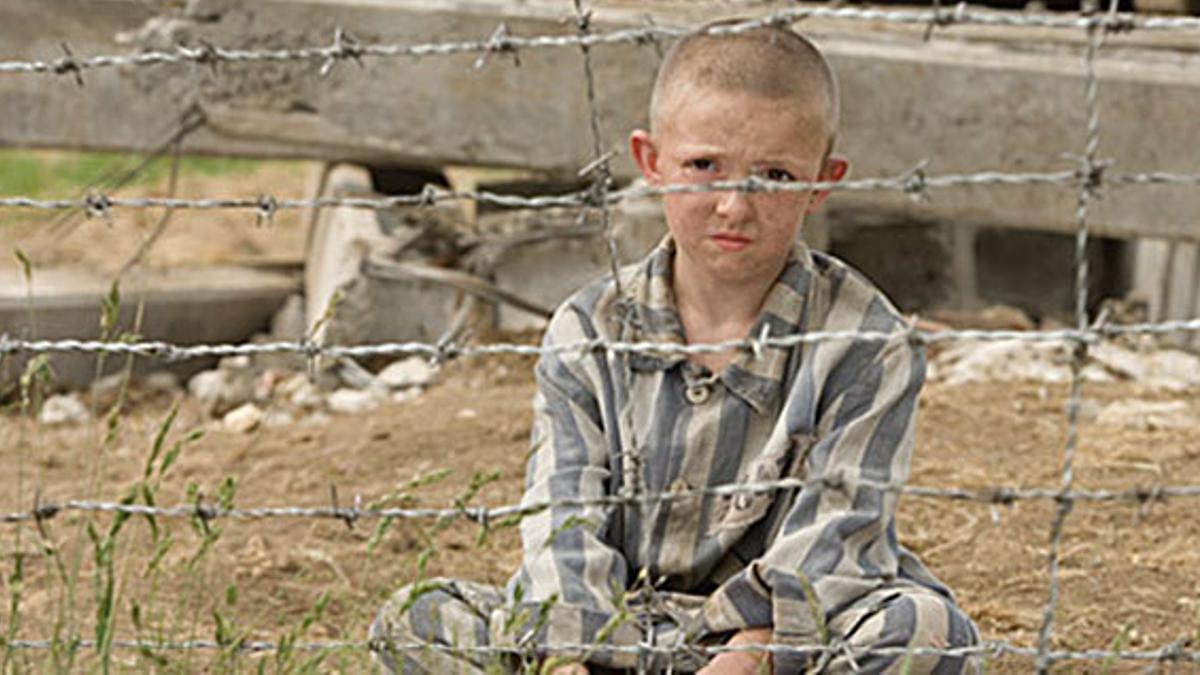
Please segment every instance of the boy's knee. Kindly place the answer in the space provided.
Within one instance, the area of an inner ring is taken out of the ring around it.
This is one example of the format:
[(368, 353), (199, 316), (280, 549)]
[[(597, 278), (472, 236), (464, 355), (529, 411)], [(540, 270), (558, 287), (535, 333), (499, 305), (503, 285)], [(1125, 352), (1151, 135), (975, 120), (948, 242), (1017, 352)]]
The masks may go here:
[[(969, 648), (978, 644), (978, 636), (974, 625), (952, 601), (931, 591), (920, 589), (912, 592), (897, 592), (884, 601), (882, 610), (867, 618), (848, 639), (852, 650), (864, 654), (858, 663), (868, 672), (882, 672), (894, 669), (914, 673), (951, 673), (972, 672), (976, 659), (969, 655), (931, 654), (913, 653), (921, 649), (949, 650)], [(879, 649), (888, 650), (882, 653), (870, 652)]]
[(949, 648), (964, 648), (974, 646), (978, 641), (974, 626), (961, 610), (950, 599), (928, 592), (906, 598), (913, 603), (915, 624), (909, 645), (913, 647)]
[(446, 579), (404, 585), (398, 589), (380, 609), (371, 625), (370, 636), (372, 640), (388, 639), (394, 642), (406, 641), (425, 642), (436, 640), (442, 607), (449, 602), (458, 600), (446, 587)]
[(441, 605), (453, 598), (442, 586), (441, 579), (436, 581), (405, 585), (395, 592), (378, 611), (369, 628), (369, 645), (382, 671), (388, 673), (406, 671), (404, 654), (416, 645), (427, 644), (437, 641)]

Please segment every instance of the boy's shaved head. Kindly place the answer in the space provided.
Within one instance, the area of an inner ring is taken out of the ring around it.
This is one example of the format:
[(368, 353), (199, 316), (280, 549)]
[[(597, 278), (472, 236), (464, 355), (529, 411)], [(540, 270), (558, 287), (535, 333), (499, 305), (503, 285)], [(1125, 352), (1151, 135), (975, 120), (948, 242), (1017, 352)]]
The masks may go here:
[(658, 72), (651, 99), (650, 114), (651, 130), (661, 129), (667, 121), (671, 106), (685, 102), (688, 92), (701, 88), (712, 88), (755, 95), (772, 99), (794, 99), (797, 106), (810, 107), (822, 126), (832, 148), (838, 122), (839, 106), (837, 86), (832, 70), (822, 54), (811, 42), (788, 28), (769, 26), (736, 33), (708, 34), (702, 32), (715, 27), (740, 23), (744, 19), (726, 19), (707, 24), (701, 31), (683, 38), (669, 50)]

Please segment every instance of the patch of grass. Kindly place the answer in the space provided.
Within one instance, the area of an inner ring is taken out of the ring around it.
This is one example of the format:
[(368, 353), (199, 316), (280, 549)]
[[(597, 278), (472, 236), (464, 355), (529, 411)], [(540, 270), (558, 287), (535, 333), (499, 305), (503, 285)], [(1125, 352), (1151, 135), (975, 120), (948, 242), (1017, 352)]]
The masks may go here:
[[(121, 153), (95, 153), (9, 149), (0, 151), (0, 194), (47, 198), (74, 196), (96, 182), (119, 175), (136, 166), (141, 160), (140, 155)], [(217, 175), (250, 173), (261, 163), (257, 160), (237, 158), (188, 156), (182, 159), (180, 169), (190, 175), (213, 176)], [(153, 161), (133, 180), (132, 185), (152, 184), (166, 178), (170, 169), (170, 156), (164, 156)]]

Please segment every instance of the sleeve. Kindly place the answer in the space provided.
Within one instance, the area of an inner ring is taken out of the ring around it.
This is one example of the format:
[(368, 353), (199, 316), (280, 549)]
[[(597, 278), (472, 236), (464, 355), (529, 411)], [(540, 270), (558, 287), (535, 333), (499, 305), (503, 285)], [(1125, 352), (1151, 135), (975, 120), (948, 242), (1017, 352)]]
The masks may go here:
[[(918, 394), (925, 378), (924, 351), (899, 338), (882, 344), (858, 343), (849, 348), (827, 378), (817, 418), (817, 438), (804, 459), (802, 476), (817, 480), (799, 492), (763, 555), (720, 586), (706, 604), (706, 623), (719, 630), (772, 626), (774, 643), (795, 646), (821, 644), (826, 620), (897, 574), (897, 548), (893, 524), (898, 494), (879, 485), (903, 482), (907, 477), (913, 442), (913, 428)], [(775, 660), (782, 673), (802, 669), (804, 659), (781, 652)]]
[[(530, 455), (522, 501), (523, 506), (553, 502), (551, 506), (525, 517), (519, 526), (523, 550), (522, 563), (509, 588), (513, 611), (525, 617), (509, 637), (546, 647), (604, 642), (636, 644), (640, 638), (633, 623), (619, 623), (621, 597), (627, 586), (627, 564), (622, 552), (605, 541), (615, 506), (570, 504), (607, 495), (612, 477), (604, 416), (611, 406), (600, 403), (605, 394), (602, 354), (543, 354), (535, 368), (537, 384)], [(555, 315), (543, 345), (566, 344), (586, 337), (586, 318), (569, 310)], [(624, 655), (600, 651), (593, 654), (572, 652), (572, 656), (585, 656), (589, 662), (620, 666)]]

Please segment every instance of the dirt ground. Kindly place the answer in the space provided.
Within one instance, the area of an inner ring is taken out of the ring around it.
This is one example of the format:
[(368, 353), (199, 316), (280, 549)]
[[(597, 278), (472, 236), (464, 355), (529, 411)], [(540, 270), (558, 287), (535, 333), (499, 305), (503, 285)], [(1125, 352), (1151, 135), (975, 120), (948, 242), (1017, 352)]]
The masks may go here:
[[(284, 518), (199, 523), (183, 519), (130, 519), (110, 541), (111, 516), (71, 511), (44, 521), (43, 526), (0, 524), (0, 628), (8, 638), (96, 637), (98, 609), (110, 598), (105, 581), (112, 575), (112, 632), (119, 639), (363, 640), (374, 610), (394, 589), (416, 576), (422, 552), (431, 551), (425, 572), (502, 584), (519, 560), (514, 531), (501, 529), (477, 544), (478, 527), (462, 521), (430, 537), (430, 522), (399, 521), (376, 538), (376, 523)], [(235, 435), (208, 418), (195, 402), (184, 399), (150, 478), (156, 504), (185, 504), (190, 489), (207, 501), (218, 497), (227, 478), (235, 482), (231, 503), (239, 507), (312, 506), (363, 504), (445, 506), (463, 494), (474, 475), (495, 471), (499, 477), (480, 491), (475, 503), (498, 505), (518, 500), (529, 433), (532, 386), (529, 360), (509, 356), (449, 363), (436, 384), (416, 399), (352, 416), (304, 417), (287, 426)], [(1126, 502), (1077, 504), (1066, 523), (1061, 560), (1062, 590), (1053, 646), (1065, 649), (1152, 649), (1188, 638), (1187, 648), (1200, 650), (1200, 532), (1194, 498), (1141, 505)], [(1008, 507), (905, 496), (899, 512), (899, 535), (952, 589), (987, 638), (1034, 646), (1047, 594), (1047, 552), (1053, 502), (1019, 502)], [(950, 386), (933, 382), (924, 392), (911, 484), (932, 486), (1058, 488), (1065, 435), (1065, 385), (988, 382)], [(0, 414), (0, 514), (27, 510), (34, 504), (81, 498), (116, 502), (141, 480), (156, 435), (173, 403), (172, 397), (137, 389), (109, 435), (101, 411), (89, 426), (49, 427), (32, 424), (15, 403)], [(1200, 484), (1200, 428), (1113, 428), (1085, 421), (1075, 464), (1077, 488), (1096, 489), (1161, 484)], [(299, 256), (304, 231), (295, 214), (282, 214), (274, 229), (254, 228), (252, 213), (183, 214), (148, 260), (156, 265)], [(113, 226), (87, 221), (66, 241), (26, 249), (43, 264), (74, 261), (112, 270), (153, 226), (153, 216), (117, 213)], [(312, 654), (231, 655), (207, 651), (141, 652), (117, 649), (112, 660), (118, 672), (238, 671), (264, 665), (269, 671), (298, 669)], [(283, 164), (236, 177), (198, 178), (181, 182), (181, 195), (301, 196), (305, 170)], [(4, 671), (94, 670), (97, 654), (84, 649), (73, 662), (60, 653), (0, 650)], [(1122, 383), (1086, 385), (1087, 411), (1122, 398), (1182, 400), (1200, 415), (1197, 391), (1167, 396)], [(363, 651), (325, 653), (318, 670), (361, 673), (368, 665)], [(1030, 661), (1004, 657), (990, 662), (991, 672), (1028, 672)], [(197, 429), (203, 437), (184, 443), (176, 461), (159, 477), (164, 454)], [(1058, 665), (1061, 672), (1100, 672), (1104, 663)], [(450, 468), (447, 478), (414, 488), (409, 482)], [(27, 240), (10, 228), (4, 245)], [(1119, 673), (1145, 664), (1114, 664)], [(162, 193), (159, 185), (135, 193)]]
[[(333, 487), (341, 504), (376, 502), (399, 489), (416, 495), (415, 505), (448, 505), (478, 472), (497, 472), (500, 478), (480, 491), (478, 502), (495, 505), (518, 500), (530, 420), (529, 401), (533, 391), (528, 360), (511, 358), (450, 363), (438, 383), (417, 399), (355, 416), (338, 416), (245, 435), (221, 431), (186, 401), (167, 441), (202, 427), (205, 436), (185, 447), (162, 481), (158, 504), (186, 502), (189, 482), (210, 499), (227, 476), (236, 479), (235, 506), (329, 506)], [(175, 540), (154, 572), (146, 572), (153, 550), (148, 522), (134, 518), (116, 540), (114, 559), (117, 637), (213, 639), (217, 614), (233, 626), (225, 633), (271, 641), (295, 629), (324, 592), (330, 600), (301, 640), (361, 640), (375, 608), (391, 591), (414, 576), (429, 523), (397, 522), (370, 551), (374, 523), (295, 519), (213, 522), (220, 538), (191, 566), (203, 539), (186, 519), (157, 522)], [(1200, 630), (1200, 525), (1187, 498), (1137, 507), (1129, 503), (1078, 504), (1067, 522), (1061, 558), (1062, 595), (1053, 644), (1064, 649), (1107, 648), (1119, 637), (1126, 649), (1153, 648), (1190, 636)], [(1046, 555), (1052, 502), (1020, 502), (1008, 508), (906, 496), (899, 514), (900, 538), (951, 586), (986, 637), (1033, 646), (1046, 597)], [(1035, 384), (990, 383), (926, 388), (911, 484), (980, 488), (992, 485), (1057, 487), (1065, 437), (1064, 388)], [(10, 413), (0, 429), (0, 463), (23, 470), (20, 495), (15, 473), (0, 484), (0, 510), (28, 510), (36, 495), (43, 502), (88, 496), (117, 501), (139, 477), (169, 400), (136, 400), (106, 445), (99, 424), (86, 428), (39, 428)], [(87, 638), (94, 632), (95, 556), (83, 529), (89, 521), (103, 533), (110, 517), (66, 513), (46, 522), (44, 541), (27, 525), (16, 549), (16, 528), (4, 525), (5, 577), (12, 575), (16, 550), (25, 556), (17, 636), (31, 639), (51, 635), (65, 586), (55, 566), (83, 564), (65, 625)], [(1075, 466), (1077, 487), (1091, 489), (1200, 482), (1200, 430), (1116, 430), (1085, 425)], [(427, 573), (502, 583), (518, 561), (518, 546), (512, 531), (499, 531), (477, 546), (478, 527), (459, 522), (434, 538)], [(220, 665), (214, 653), (167, 653), (166, 670)], [(1086, 398), (1100, 404), (1142, 392), (1126, 384), (1087, 388)], [(365, 667), (361, 653), (328, 654), (321, 668), (351, 673)], [(133, 671), (164, 668), (138, 652), (118, 652), (114, 663)], [(407, 491), (404, 483), (442, 468), (453, 472), (444, 480)], [(34, 669), (46, 665), (46, 653), (22, 651), (14, 663)], [(992, 672), (1024, 672), (1030, 664), (1009, 658), (993, 662)], [(1066, 673), (1099, 671), (1096, 663), (1061, 667)], [(270, 657), (241, 656), (242, 667)], [(139, 605), (140, 634), (130, 614)]]

